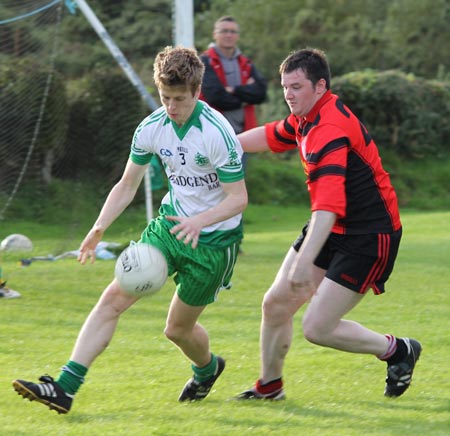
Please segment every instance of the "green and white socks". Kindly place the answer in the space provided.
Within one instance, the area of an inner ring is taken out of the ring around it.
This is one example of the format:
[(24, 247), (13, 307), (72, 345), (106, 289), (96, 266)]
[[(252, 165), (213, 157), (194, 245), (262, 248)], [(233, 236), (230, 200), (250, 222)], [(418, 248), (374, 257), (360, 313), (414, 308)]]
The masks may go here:
[(217, 359), (215, 355), (211, 353), (211, 359), (210, 363), (205, 366), (200, 368), (196, 366), (193, 363), (191, 366), (194, 373), (194, 379), (199, 382), (203, 382), (207, 380), (216, 374), (218, 366)]
[(55, 380), (58, 384), (67, 394), (74, 395), (78, 391), (80, 387), (84, 382), (84, 378), (88, 370), (89, 369), (78, 363), (73, 361), (69, 361), (62, 369), (59, 377)]

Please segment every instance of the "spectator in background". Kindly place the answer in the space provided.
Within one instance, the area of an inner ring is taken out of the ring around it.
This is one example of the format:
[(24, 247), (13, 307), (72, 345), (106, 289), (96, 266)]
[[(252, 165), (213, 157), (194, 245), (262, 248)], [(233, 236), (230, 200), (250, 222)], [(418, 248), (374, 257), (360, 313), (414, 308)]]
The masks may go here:
[[(202, 84), (202, 91), (200, 98), (221, 112), (228, 120), (237, 134), (258, 126), (255, 110), (255, 105), (263, 103), (266, 99), (267, 89), (266, 81), (258, 71), (250, 59), (243, 55), (237, 46), (239, 39), (239, 26), (233, 17), (225, 16), (218, 19), (215, 23), (213, 33), (214, 43), (202, 54), (201, 58), (205, 65), (205, 72)], [(245, 154), (243, 162), (245, 167)]]

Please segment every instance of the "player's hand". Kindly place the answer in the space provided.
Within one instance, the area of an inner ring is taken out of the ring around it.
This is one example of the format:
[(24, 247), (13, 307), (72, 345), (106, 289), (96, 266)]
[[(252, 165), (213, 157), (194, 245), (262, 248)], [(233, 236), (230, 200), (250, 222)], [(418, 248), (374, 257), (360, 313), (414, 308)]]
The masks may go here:
[(86, 236), (82, 242), (80, 246), (78, 257), (78, 261), (83, 265), (85, 264), (88, 259), (90, 259), (90, 263), (95, 263), (96, 252), (95, 250), (98, 244), (101, 240), (103, 236), (103, 231), (97, 228), (93, 227)]
[(315, 272), (315, 268), (312, 262), (302, 260), (301, 255), (297, 254), (296, 258), (294, 261), (288, 274), (288, 282), (292, 290), (296, 294), (300, 294), (309, 299), (315, 292), (318, 286), (317, 279)]
[(182, 240), (186, 244), (191, 244), (194, 249), (197, 247), (200, 234), (202, 228), (194, 217), (168, 216), (164, 217), (170, 221), (175, 221), (179, 222), (170, 230), (170, 233), (176, 235), (176, 240)]

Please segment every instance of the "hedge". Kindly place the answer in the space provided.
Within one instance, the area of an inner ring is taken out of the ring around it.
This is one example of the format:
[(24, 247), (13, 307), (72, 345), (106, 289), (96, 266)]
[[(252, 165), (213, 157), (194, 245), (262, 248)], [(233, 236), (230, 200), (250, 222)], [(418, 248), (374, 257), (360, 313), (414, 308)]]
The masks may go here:
[(397, 71), (385, 71), (381, 72), (368, 70), (359, 72), (350, 73), (334, 79), (332, 83), (333, 92), (339, 95), (347, 106), (357, 115), (366, 126), (379, 147), (389, 149), (404, 158), (421, 158), (429, 156), (441, 157), (448, 156), (450, 149), (450, 83), (444, 82), (430, 81)]

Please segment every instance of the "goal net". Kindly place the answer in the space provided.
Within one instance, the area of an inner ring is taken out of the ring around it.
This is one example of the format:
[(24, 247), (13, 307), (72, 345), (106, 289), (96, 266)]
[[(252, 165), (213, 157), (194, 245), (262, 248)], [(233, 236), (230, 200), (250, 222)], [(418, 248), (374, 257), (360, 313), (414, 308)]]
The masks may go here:
[(2, 219), (17, 197), (19, 192), (27, 185), (36, 186), (49, 180), (53, 157), (57, 156), (62, 151), (64, 128), (56, 128), (52, 135), (52, 144), (48, 144), (45, 154), (41, 148), (44, 140), (48, 139), (51, 124), (46, 116), (49, 105), (56, 105), (55, 112), (64, 115), (66, 111), (64, 101), (49, 97), (54, 89), (55, 63), (59, 29), (61, 18), (61, 4), (50, 5), (37, 1), (32, 2), (34, 9), (30, 9), (31, 2), (15, 2), (7, 0), (0, 7), (0, 165), (0, 219)]
[[(121, 175), (128, 155), (132, 134), (143, 117), (151, 111), (79, 10), (74, 16), (74, 2), (57, 0), (2, 0), (0, 7), (0, 220), (14, 219), (18, 216), (24, 219), (53, 219), (60, 213), (65, 217), (70, 216), (68, 227), (78, 226), (83, 220), (92, 222), (108, 192)], [(154, 1), (144, 1), (153, 22), (159, 22), (158, 29), (164, 29), (160, 36), (160, 48), (171, 43), (171, 1), (159, 1), (158, 10), (149, 7)], [(113, 23), (118, 19), (118, 10), (112, 1), (108, 7), (98, 0), (89, 2), (92, 8), (100, 10), (103, 24), (111, 34), (112, 39), (122, 41), (127, 36), (111, 33), (111, 27), (117, 32), (121, 26)], [(147, 73), (142, 82), (151, 82), (151, 61), (154, 55), (139, 48), (138, 53), (144, 61), (138, 67)], [(153, 190), (164, 189), (165, 182), (159, 172), (159, 165), (154, 165)], [(145, 195), (143, 187), (136, 199), (137, 204), (145, 204)], [(80, 216), (80, 211), (86, 212), (86, 202), (92, 210), (92, 217)], [(130, 25), (131, 31), (138, 31)]]

